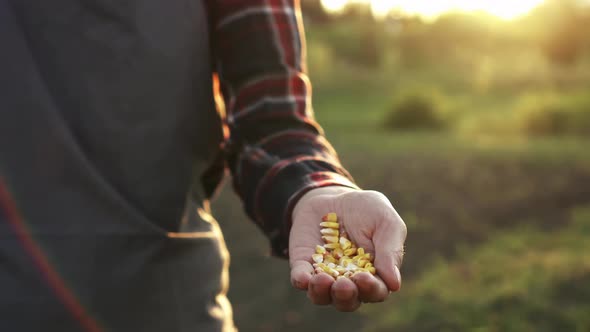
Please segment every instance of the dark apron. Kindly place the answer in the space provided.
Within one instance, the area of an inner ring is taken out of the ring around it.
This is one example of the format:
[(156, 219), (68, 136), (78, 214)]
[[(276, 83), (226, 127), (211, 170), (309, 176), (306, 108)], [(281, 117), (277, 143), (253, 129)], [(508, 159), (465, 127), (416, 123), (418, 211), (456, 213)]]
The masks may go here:
[(198, 181), (217, 152), (222, 137), (220, 122), (212, 101), (208, 30), (204, 5), (198, 0), (0, 0), (0, 331), (123, 331), (127, 332), (222, 331), (233, 329), (230, 307), (225, 296), (227, 284), (227, 253), (218, 226), (205, 210), (206, 191)]

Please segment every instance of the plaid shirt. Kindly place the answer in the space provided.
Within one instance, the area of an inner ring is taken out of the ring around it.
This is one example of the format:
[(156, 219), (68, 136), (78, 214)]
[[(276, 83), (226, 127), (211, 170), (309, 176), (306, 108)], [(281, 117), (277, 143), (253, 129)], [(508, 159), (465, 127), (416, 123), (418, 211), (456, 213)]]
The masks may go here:
[(293, 0), (209, 0), (213, 50), (216, 61), (215, 66), (227, 112), (226, 121), (230, 135), (225, 148), (228, 164), (233, 176), (233, 187), (244, 203), (246, 212), (271, 240), (272, 253), (277, 256), (287, 257), (291, 214), (294, 205), (303, 194), (314, 188), (335, 185), (357, 188), (347, 171), (342, 167), (334, 150), (324, 137), (322, 129), (315, 121), (311, 104), (311, 89), (309, 80), (305, 73), (305, 50), (299, 1)]

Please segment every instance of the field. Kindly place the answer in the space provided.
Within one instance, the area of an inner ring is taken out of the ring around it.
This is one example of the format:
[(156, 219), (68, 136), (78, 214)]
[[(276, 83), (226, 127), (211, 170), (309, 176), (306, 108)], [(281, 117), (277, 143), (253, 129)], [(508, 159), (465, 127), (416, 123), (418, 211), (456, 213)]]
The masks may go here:
[(409, 43), (404, 37), (378, 34), (375, 39), (380, 60), (361, 63), (357, 49), (348, 49), (342, 37), (364, 29), (337, 21), (322, 24), (311, 22), (307, 25), (311, 79), (314, 83), (314, 106), (317, 118), (343, 161), (361, 187), (381, 191), (387, 195), (408, 225), (407, 253), (402, 271), (404, 283), (401, 291), (382, 304), (366, 306), (356, 314), (341, 314), (328, 307), (313, 307), (304, 293), (290, 288), (288, 262), (269, 257), (267, 241), (243, 213), (241, 206), (228, 185), (212, 208), (222, 227), (232, 256), (230, 296), (237, 325), (243, 331), (522, 331), (590, 331), (590, 247), (587, 240), (590, 236), (590, 99), (590, 52), (582, 53), (574, 64), (554, 64), (530, 45), (491, 53), (464, 42), (465, 50), (433, 56), (425, 50), (417, 63), (408, 63), (404, 55)]

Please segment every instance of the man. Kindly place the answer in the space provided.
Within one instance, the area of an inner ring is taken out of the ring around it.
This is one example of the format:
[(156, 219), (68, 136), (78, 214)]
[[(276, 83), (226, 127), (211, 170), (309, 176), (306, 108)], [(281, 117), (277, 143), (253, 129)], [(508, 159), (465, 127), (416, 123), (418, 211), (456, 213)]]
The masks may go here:
[[(353, 311), (363, 302), (380, 302), (402, 285), (399, 269), (407, 229), (387, 199), (379, 193), (360, 190), (344, 169), (313, 118), (310, 101), (310, 87), (305, 72), (300, 14), (294, 0), (220, 0), (204, 3), (197, 0), (51, 0), (0, 0), (0, 320), (0, 331), (232, 331), (231, 311), (225, 296), (227, 284), (227, 256), (218, 227), (208, 213), (207, 202), (221, 178), (223, 160), (232, 172), (234, 188), (242, 199), (247, 213), (269, 237), (275, 255), (290, 258), (292, 284), (307, 292), (313, 304), (333, 304), (338, 310)], [(335, 282), (325, 274), (312, 275), (310, 256), (320, 242), (318, 220), (332, 210), (340, 215), (352, 239), (375, 253), (378, 278), (366, 273)], [(226, 105), (229, 137), (223, 138), (221, 120), (212, 103), (212, 67), (219, 76)]]

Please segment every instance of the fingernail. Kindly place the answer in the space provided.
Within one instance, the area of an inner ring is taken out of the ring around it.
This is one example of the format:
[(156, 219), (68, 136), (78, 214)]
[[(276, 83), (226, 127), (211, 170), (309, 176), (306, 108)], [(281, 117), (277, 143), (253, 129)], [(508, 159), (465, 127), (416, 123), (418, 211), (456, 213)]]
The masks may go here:
[(395, 268), (395, 273), (398, 283), (398, 289), (397, 289), (398, 291), (401, 287), (402, 282), (401, 273), (398, 267), (396, 265)]

